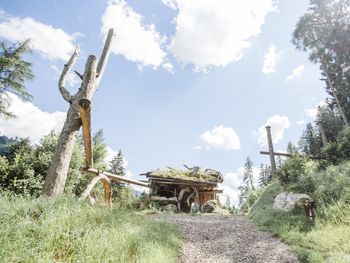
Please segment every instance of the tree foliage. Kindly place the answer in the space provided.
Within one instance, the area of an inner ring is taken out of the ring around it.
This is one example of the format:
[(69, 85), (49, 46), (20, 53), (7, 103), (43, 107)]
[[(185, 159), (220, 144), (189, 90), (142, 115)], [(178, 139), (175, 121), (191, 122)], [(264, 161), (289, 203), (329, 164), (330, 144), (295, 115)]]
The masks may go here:
[(8, 92), (15, 94), (19, 97), (24, 100), (29, 100), (33, 97), (26, 91), (25, 85), (25, 81), (33, 79), (32, 67), (31, 63), (24, 60), (23, 57), (25, 54), (30, 52), (29, 44), (29, 40), (16, 44), (9, 47), (3, 42), (0, 42), (0, 115), (4, 115), (6, 117), (15, 117), (12, 113), (8, 111), (8, 107), (10, 104), (10, 100)]

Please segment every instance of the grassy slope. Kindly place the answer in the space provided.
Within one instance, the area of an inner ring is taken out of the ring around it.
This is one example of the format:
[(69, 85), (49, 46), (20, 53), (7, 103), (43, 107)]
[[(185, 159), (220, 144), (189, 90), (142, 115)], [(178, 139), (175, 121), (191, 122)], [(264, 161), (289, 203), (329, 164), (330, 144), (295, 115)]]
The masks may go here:
[(130, 212), (118, 209), (96, 208), (86, 203), (79, 203), (75, 199), (63, 198), (48, 200), (41, 199), (31, 200), (21, 198), (17, 199), (0, 196), (0, 262), (153, 262), (176, 262), (177, 256), (181, 242), (179, 232), (172, 226), (165, 223), (148, 221), (144, 217), (136, 215)]
[(317, 219), (315, 224), (310, 222), (302, 213), (302, 211), (296, 211), (288, 213), (280, 212), (272, 209), (273, 200), (276, 195), (282, 191), (282, 187), (276, 182), (267, 187), (257, 202), (252, 206), (249, 216), (253, 222), (266, 231), (268, 231), (279, 237), (293, 248), (303, 262), (313, 262), (350, 263), (350, 224), (329, 224), (327, 225), (318, 223)]

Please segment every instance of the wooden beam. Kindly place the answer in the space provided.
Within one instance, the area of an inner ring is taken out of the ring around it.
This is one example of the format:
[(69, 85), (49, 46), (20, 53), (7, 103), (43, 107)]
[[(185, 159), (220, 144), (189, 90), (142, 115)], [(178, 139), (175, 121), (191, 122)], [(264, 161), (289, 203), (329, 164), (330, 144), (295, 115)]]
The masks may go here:
[[(294, 155), (287, 153), (274, 152), (274, 155), (278, 156), (291, 157)], [(260, 154), (266, 155), (270, 155), (270, 152), (266, 151), (260, 151)]]
[(96, 175), (101, 174), (105, 175), (106, 176), (111, 180), (114, 180), (119, 182), (123, 182), (127, 183), (141, 186), (149, 188), (150, 187), (149, 184), (136, 180), (131, 179), (120, 176), (107, 172), (103, 172), (96, 170), (98, 169), (82, 167), (81, 170), (88, 173)]
[(106, 204), (110, 207), (111, 207), (112, 203), (112, 190), (110, 180), (108, 177), (102, 174), (100, 174), (93, 178), (93, 179), (87, 187), (85, 191), (82, 193), (80, 198), (79, 199), (80, 201), (85, 199), (90, 196), (91, 191), (92, 191), (96, 184), (100, 181), (103, 183), (104, 191), (104, 200)]
[[(304, 156), (302, 155), (294, 155), (287, 153), (274, 152), (274, 155), (279, 156), (289, 157), (298, 156)], [(305, 157), (312, 159), (323, 159), (322, 157), (318, 156), (306, 155)], [(266, 155), (270, 155), (270, 152), (266, 151), (260, 151), (260, 154)]]
[(274, 178), (276, 177), (276, 169), (277, 171), (275, 160), (274, 154), (273, 143), (271, 133), (271, 128), (270, 126), (266, 126), (267, 137), (269, 150), (270, 159), (271, 167), (271, 177)]
[(93, 147), (92, 143), (91, 126), (91, 101), (85, 98), (81, 98), (79, 102), (79, 106), (80, 116), (82, 123), (82, 131), (85, 149), (86, 166), (90, 168), (93, 167)]

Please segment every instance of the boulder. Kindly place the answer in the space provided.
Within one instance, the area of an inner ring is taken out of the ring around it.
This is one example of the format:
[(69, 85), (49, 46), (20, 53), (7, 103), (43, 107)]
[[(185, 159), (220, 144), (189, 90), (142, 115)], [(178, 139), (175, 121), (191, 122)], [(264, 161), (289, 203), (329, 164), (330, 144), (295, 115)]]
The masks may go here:
[(193, 202), (192, 201), (191, 206), (190, 212), (192, 213), (196, 213), (200, 211), (200, 208), (199, 204), (195, 203), (197, 202)]
[(201, 209), (203, 213), (210, 213), (214, 212), (215, 209), (217, 205), (217, 201), (215, 200), (209, 200), (209, 201), (202, 205), (202, 209)]
[(173, 204), (169, 204), (161, 207), (161, 211), (171, 213), (177, 213), (178, 211), (177, 206)]
[(273, 209), (285, 211), (290, 211), (298, 204), (303, 204), (305, 200), (309, 201), (313, 201), (311, 197), (309, 195), (305, 194), (299, 194), (284, 192), (282, 192), (276, 196), (274, 200)]

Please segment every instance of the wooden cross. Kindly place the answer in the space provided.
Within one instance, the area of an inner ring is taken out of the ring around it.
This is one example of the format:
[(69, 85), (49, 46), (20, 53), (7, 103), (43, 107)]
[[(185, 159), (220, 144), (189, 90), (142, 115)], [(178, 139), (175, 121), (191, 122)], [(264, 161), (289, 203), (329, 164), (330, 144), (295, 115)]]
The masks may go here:
[(269, 151), (260, 151), (260, 154), (267, 155), (271, 156), (270, 157), (271, 169), (271, 177), (274, 178), (276, 177), (276, 169), (275, 156), (281, 156), (288, 157), (292, 157), (292, 155), (288, 153), (285, 153), (275, 152), (273, 148), (273, 145), (271, 131), (271, 127), (269, 126), (264, 127), (266, 128), (268, 144)]

